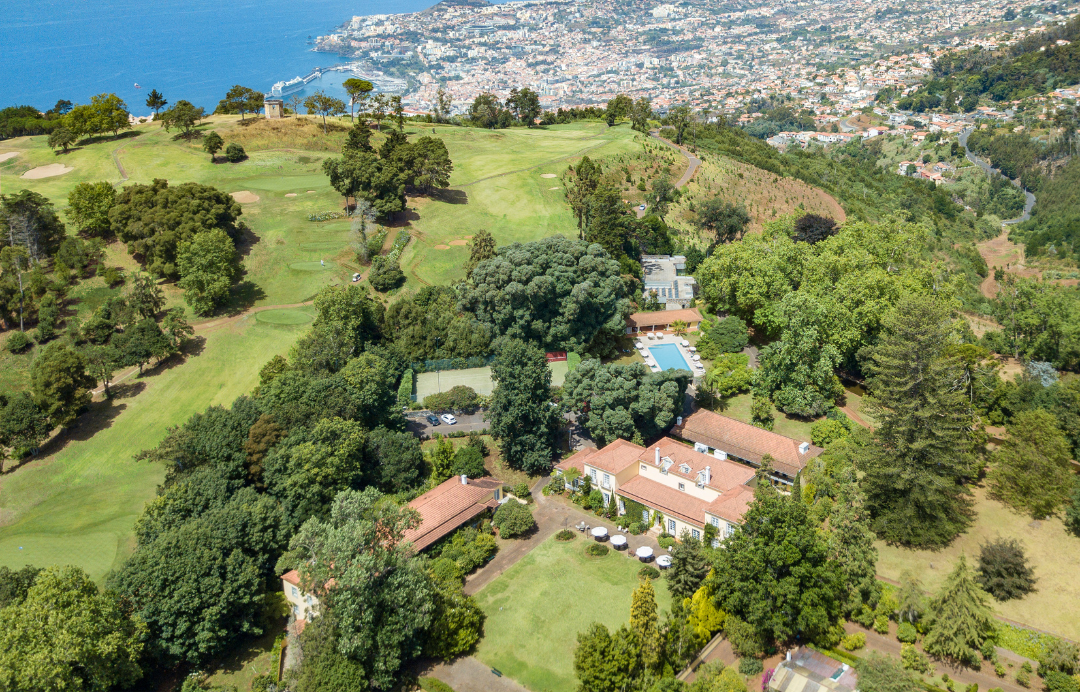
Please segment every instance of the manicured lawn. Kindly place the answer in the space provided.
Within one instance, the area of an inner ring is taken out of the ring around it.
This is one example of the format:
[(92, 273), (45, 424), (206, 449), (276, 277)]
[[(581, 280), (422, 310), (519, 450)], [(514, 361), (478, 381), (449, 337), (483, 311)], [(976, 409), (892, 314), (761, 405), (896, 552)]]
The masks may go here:
[(162, 467), (133, 459), (139, 451), (153, 447), (165, 435), (167, 427), (182, 423), (192, 414), (214, 404), (227, 405), (257, 384), (259, 368), (274, 355), (286, 352), (305, 327), (266, 325), (250, 319), (206, 332), (203, 352), (181, 364), (168, 364), (125, 381), (128, 397), (93, 404), (91, 413), (82, 417), (67, 439), (46, 446), (44, 455), (3, 476), (0, 497), (0, 564), (9, 566), (71, 564), (82, 567), (95, 579), (101, 579), (107, 571), (118, 566), (132, 549), (132, 525), (164, 476)]
[[(588, 541), (579, 536), (566, 544), (549, 539), (479, 592), (476, 597), (487, 616), (483, 638), (476, 653), (478, 659), (536, 692), (571, 692), (578, 687), (572, 664), (577, 634), (594, 622), (600, 622), (612, 630), (628, 622), (632, 593), (639, 582), (637, 575), (642, 563), (614, 551), (601, 558), (588, 557), (583, 553)], [(671, 599), (663, 579), (655, 582), (659, 611), (670, 610)]]
[(1075, 641), (1080, 640), (1080, 584), (1076, 577), (1080, 540), (1066, 532), (1062, 521), (1057, 518), (1034, 522), (1028, 517), (1017, 514), (998, 502), (987, 498), (984, 488), (976, 488), (975, 493), (977, 518), (972, 528), (942, 551), (918, 551), (878, 543), (878, 575), (897, 581), (905, 570), (911, 571), (921, 580), (926, 591), (935, 591), (941, 584), (961, 554), (965, 554), (970, 564), (976, 564), (982, 543), (1000, 537), (1017, 539), (1023, 544), (1037, 580), (1037, 591), (1021, 599), (994, 604), (998, 614), (1021, 623), (1066, 637)]

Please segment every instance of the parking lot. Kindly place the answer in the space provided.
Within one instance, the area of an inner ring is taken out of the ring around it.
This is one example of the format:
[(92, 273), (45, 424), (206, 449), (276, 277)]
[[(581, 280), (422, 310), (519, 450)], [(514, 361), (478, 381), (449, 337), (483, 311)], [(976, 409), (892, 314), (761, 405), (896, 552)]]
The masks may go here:
[(407, 430), (422, 438), (431, 437), (434, 433), (447, 434), (462, 431), (467, 432), (485, 430), (488, 424), (484, 419), (483, 411), (473, 414), (453, 414), (457, 420), (457, 424), (449, 425), (441, 421), (437, 427), (426, 421), (426, 416), (432, 414), (438, 416), (442, 414), (438, 412), (420, 411), (422, 412), (408, 412), (407, 417)]

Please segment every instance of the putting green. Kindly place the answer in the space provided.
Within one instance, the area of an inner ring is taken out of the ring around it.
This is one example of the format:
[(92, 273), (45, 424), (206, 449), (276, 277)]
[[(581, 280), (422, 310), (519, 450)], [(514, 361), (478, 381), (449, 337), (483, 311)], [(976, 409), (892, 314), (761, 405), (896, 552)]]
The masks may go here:
[(312, 272), (329, 270), (337, 266), (332, 262), (326, 262), (324, 266), (318, 261), (308, 261), (306, 262), (295, 262), (290, 264), (289, 268), (296, 271), (305, 271)]
[(284, 309), (278, 309), (266, 310), (256, 313), (256, 320), (261, 323), (280, 325), (297, 325), (306, 323), (312, 321), (313, 317), (309, 314), (299, 309), (282, 308)]

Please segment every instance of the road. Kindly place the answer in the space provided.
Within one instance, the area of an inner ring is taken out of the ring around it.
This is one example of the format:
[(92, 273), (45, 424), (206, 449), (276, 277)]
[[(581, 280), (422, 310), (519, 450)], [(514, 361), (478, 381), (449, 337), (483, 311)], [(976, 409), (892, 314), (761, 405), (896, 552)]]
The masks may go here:
[[(675, 188), (683, 188), (690, 182), (698, 170), (701, 164), (701, 160), (682, 147), (666, 139), (659, 137), (656, 131), (648, 133), (651, 137), (680, 152), (687, 160), (689, 164), (687, 169), (675, 184)], [(648, 210), (636, 209), (637, 218), (643, 218)]]
[(959, 143), (964, 147), (967, 159), (981, 168), (989, 175), (998, 175), (1008, 180), (1023, 191), (1026, 200), (1023, 213), (1019, 218), (1003, 221), (1003, 225), (1010, 225), (1020, 223), (1029, 220), (1031, 217), (1030, 213), (1035, 204), (1036, 200), (1035, 196), (1021, 186), (1020, 181), (1010, 179), (999, 171), (972, 153), (967, 144), (969, 136), (974, 128), (968, 128), (961, 132), (958, 138)]

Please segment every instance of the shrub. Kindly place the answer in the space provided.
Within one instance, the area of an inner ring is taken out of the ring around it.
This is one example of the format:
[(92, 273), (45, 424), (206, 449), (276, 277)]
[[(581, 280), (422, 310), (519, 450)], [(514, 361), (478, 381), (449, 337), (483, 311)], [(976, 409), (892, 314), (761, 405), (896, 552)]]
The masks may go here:
[(470, 387), (463, 385), (457, 385), (447, 391), (434, 394), (425, 397), (423, 403), (426, 408), (434, 411), (447, 410), (469, 412), (475, 411), (479, 403), (479, 395)]
[(671, 548), (676, 542), (674, 538), (669, 536), (661, 536), (658, 540), (659, 546), (665, 550)]
[(901, 655), (901, 663), (904, 668), (922, 674), (928, 674), (932, 672), (933, 668), (928, 658), (912, 644), (902, 644)]
[(8, 338), (5, 345), (8, 351), (14, 354), (23, 352), (31, 345), (31, 341), (24, 332), (18, 331), (14, 331)]
[(978, 692), (978, 684), (976, 683), (971, 683), (966, 687), (965, 692)]
[(628, 532), (632, 535), (640, 535), (645, 533), (645, 527), (639, 522), (632, 522), (627, 528)]
[(609, 551), (609, 547), (603, 544), (594, 542), (589, 544), (585, 549), (585, 554), (595, 557), (599, 557), (607, 555)]
[(492, 524), (499, 531), (499, 535), (504, 538), (511, 538), (520, 536), (534, 529), (536, 525), (531, 508), (512, 499), (499, 506), (495, 513)]
[(576, 536), (575, 536), (574, 532), (568, 529), (564, 529), (557, 532), (554, 536), (557, 541), (565, 542), (569, 541), (574, 540)]
[(447, 557), (440, 557), (430, 562), (430, 570), (438, 580), (447, 583), (455, 583), (459, 584), (463, 583), (464, 575), (462, 570), (458, 563)]
[(995, 643), (993, 639), (985, 639), (980, 647), (980, 654), (985, 660), (992, 661), (996, 660), (996, 654)]
[(238, 143), (231, 143), (226, 147), (225, 154), (225, 159), (231, 163), (237, 163), (247, 158), (244, 148)]
[(659, 570), (651, 566), (646, 565), (641, 568), (638, 573), (639, 579), (645, 579), (654, 580), (659, 578), (660, 574)]
[(486, 475), (486, 470), (484, 466), (484, 460), (477, 448), (469, 446), (462, 446), (455, 451), (452, 469), (455, 476), (465, 475), (471, 478), (479, 478)]
[(252, 679), (251, 686), (251, 692), (271, 692), (271, 690), (276, 689), (276, 682), (275, 677), (269, 674), (261, 674)]
[(985, 543), (981, 547), (976, 578), (982, 588), (1000, 602), (1021, 597), (1034, 590), (1035, 580), (1033, 571), (1027, 563), (1027, 559), (1021, 544), (1014, 539), (999, 539)]
[(1030, 687), (1030, 671), (1022, 668), (1017, 672), (1015, 680), (1017, 684), (1025, 688)]
[(999, 662), (994, 662), (994, 672), (996, 676), (1000, 678), (1004, 678), (1007, 672), (1006, 668), (1003, 664)]
[[(1043, 675), (1045, 688), (1049, 692), (1080, 692), (1080, 682), (1073, 676), (1057, 670), (1049, 670)], [(1040, 674), (1042, 674), (1042, 670), (1040, 666)]]
[(420, 677), (418, 681), (421, 689), (427, 692), (454, 692), (453, 688), (446, 683), (434, 677)]
[(454, 532), (448, 539), (444, 539), (430, 552), (454, 561), (458, 566), (463, 574), (467, 574), (483, 564), (497, 552), (497, 543), (493, 535), (485, 531), (478, 531), (473, 528), (466, 527)]
[(864, 648), (866, 644), (866, 634), (859, 632), (842, 637), (841, 646), (848, 651), (853, 651)]
[(904, 622), (899, 625), (897, 633), (897, 638), (900, 642), (912, 644), (917, 640), (917, 630), (910, 622)]
[(528, 499), (531, 495), (528, 483), (524, 481), (514, 484), (512, 491), (515, 496), (521, 499)]
[(373, 258), (367, 279), (369, 283), (376, 291), (385, 292), (398, 287), (406, 279), (397, 261), (384, 256), (377, 256)]
[(878, 615), (874, 621), (873, 629), (880, 634), (888, 634), (889, 628), (889, 618), (883, 615)]
[(762, 661), (757, 658), (747, 657), (743, 657), (739, 659), (738, 670), (739, 673), (746, 676), (751, 676), (761, 674), (764, 669)]
[(398, 405), (402, 407), (408, 407), (412, 402), (412, 395), (414, 384), (414, 375), (412, 369), (406, 369), (403, 375), (398, 391)]
[(1071, 675), (1078, 672), (1078, 658), (1080, 654), (1077, 645), (1056, 638), (1037, 658), (1040, 665), (1039, 671), (1041, 676), (1044, 670), (1056, 670)]

